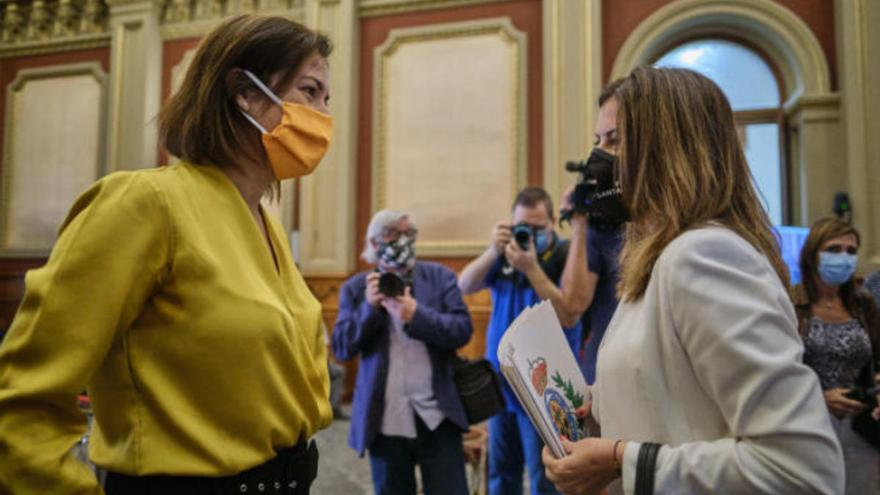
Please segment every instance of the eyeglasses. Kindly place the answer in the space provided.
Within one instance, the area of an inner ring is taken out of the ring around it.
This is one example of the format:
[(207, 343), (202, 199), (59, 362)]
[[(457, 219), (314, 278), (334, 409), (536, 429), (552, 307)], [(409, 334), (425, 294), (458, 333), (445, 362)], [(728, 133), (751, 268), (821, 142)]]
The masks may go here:
[(381, 234), (381, 239), (388, 239), (393, 240), (398, 238), (402, 236), (406, 236), (411, 238), (415, 238), (418, 233), (418, 229), (412, 228), (405, 230), (400, 230), (396, 228), (392, 227), (387, 227), (382, 229)]
[(823, 252), (836, 253), (836, 254), (845, 253), (850, 255), (854, 255), (858, 254), (858, 247), (853, 246), (849, 245), (837, 244), (831, 244), (822, 250)]

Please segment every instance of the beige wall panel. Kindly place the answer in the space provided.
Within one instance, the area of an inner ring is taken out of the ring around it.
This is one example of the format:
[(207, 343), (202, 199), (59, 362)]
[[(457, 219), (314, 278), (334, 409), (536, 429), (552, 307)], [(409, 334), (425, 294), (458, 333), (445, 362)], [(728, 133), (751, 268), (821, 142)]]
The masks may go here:
[(293, 242), (295, 252), (301, 254), (300, 267), (308, 275), (349, 273), (354, 267), (354, 226), (357, 128), (357, 52), (356, 48), (357, 30), (356, 4), (351, 1), (321, 0), (306, 0), (305, 5), (305, 20), (307, 25), (329, 35), (334, 43), (334, 49), (330, 56), (330, 92), (332, 96), (330, 109), (334, 122), (333, 138), (329, 149), (315, 173), (299, 179), (299, 230), (297, 242)]
[(424, 254), (471, 254), (485, 247), (491, 225), (500, 218), (506, 217), (512, 195), (524, 181), (524, 102), (521, 96), (524, 84), (520, 77), (520, 65), (525, 57), (524, 42), (518, 43), (505, 30), (483, 31), (463, 31), (434, 36), (427, 34), (406, 40), (387, 52), (382, 62), (379, 105), (379, 150), (378, 173), (374, 176), (379, 194), (374, 199), (374, 209), (389, 208), (407, 211), (413, 214), (420, 226), (420, 248)]
[(483, 240), (492, 222), (507, 211), (511, 191), (515, 186), (515, 139), (514, 92), (512, 47), (493, 34), (464, 38), (430, 41), (404, 46), (388, 62), (388, 87), (385, 187), (384, 206), (412, 212), (422, 226), (421, 239), (427, 242)]
[(880, 268), (880, 194), (880, 148), (880, 124), (875, 117), (880, 109), (880, 62), (880, 30), (875, 28), (880, 22), (880, 3), (873, 0), (836, 0), (836, 27), (839, 68), (839, 81), (842, 99), (842, 141), (835, 146), (839, 153), (838, 162), (845, 156), (848, 176), (848, 190), (851, 196), (854, 222), (861, 234), (860, 268), (864, 271)]
[(598, 97), (602, 90), (601, 13), (602, 2), (598, 0), (543, 0), (543, 49), (544, 53), (543, 82), (544, 86), (543, 185), (555, 200), (559, 201), (565, 189), (577, 180), (577, 176), (564, 170), (565, 161), (584, 159), (593, 145), (593, 136)]
[(101, 146), (100, 133), (103, 85), (92, 74), (43, 78), (27, 81), (19, 89), (11, 91), (9, 146), (10, 150), (5, 169), (8, 182), (5, 189), (9, 196), (6, 200), (4, 249), (15, 250), (50, 249), (55, 240), (58, 227), (76, 197), (97, 178)]
[(865, 219), (861, 223), (870, 233), (871, 244), (868, 250), (869, 260), (875, 270), (880, 268), (880, 137), (880, 124), (876, 117), (880, 109), (880, 50), (880, 2), (871, 1), (866, 3), (864, 29), (866, 44), (865, 60), (870, 61), (864, 83), (866, 90), (866, 107), (870, 116), (867, 122), (866, 134), (871, 137), (867, 142), (866, 158), (862, 165), (865, 171), (868, 194), (864, 209), (868, 210), (859, 213)]

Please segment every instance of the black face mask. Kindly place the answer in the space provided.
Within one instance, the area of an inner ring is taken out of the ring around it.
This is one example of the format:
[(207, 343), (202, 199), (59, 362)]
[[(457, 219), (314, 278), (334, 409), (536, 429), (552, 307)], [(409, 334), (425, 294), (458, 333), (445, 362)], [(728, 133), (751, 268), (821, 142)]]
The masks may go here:
[(628, 210), (623, 201), (619, 181), (616, 180), (615, 173), (617, 165), (617, 157), (599, 148), (594, 148), (586, 162), (586, 181), (592, 190), (585, 199), (586, 209), (589, 215), (591, 224), (601, 228), (616, 228), (630, 219)]

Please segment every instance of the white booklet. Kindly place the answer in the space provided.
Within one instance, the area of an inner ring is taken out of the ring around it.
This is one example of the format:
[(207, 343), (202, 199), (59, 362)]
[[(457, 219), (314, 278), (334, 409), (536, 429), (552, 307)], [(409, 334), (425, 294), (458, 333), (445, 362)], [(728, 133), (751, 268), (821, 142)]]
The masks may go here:
[(574, 442), (584, 437), (574, 411), (590, 400), (590, 392), (551, 303), (546, 300), (541, 303), (523, 310), (506, 331), (499, 344), (498, 355), (500, 370), (505, 377), (545, 443), (555, 457), (561, 458), (566, 455), (560, 441), (561, 434)]

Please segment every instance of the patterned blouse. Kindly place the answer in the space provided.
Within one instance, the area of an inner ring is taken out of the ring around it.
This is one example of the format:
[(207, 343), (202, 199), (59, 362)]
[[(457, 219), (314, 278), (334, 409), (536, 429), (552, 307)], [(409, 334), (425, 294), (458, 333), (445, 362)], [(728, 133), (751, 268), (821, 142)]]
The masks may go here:
[(872, 351), (869, 336), (857, 319), (853, 319), (840, 323), (828, 323), (813, 315), (809, 321), (809, 330), (804, 341), (805, 351), (803, 361), (817, 373), (823, 390), (834, 388), (850, 388), (855, 385), (862, 370), (872, 359)]

